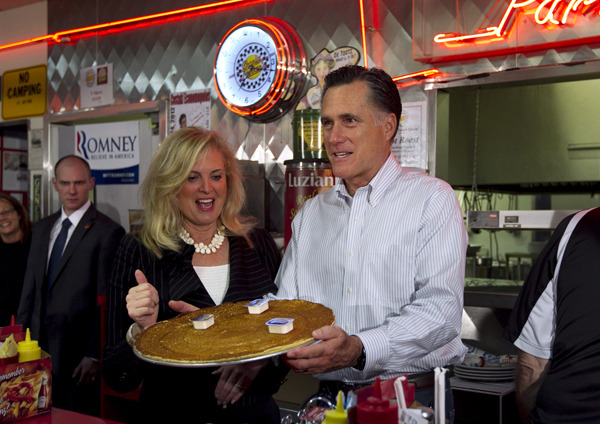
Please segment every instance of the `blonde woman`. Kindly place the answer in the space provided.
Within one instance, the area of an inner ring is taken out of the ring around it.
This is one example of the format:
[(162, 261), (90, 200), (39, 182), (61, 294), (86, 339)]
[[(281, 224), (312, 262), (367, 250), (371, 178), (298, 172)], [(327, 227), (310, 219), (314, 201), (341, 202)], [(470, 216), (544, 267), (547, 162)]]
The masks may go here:
[(125, 338), (130, 325), (134, 334), (159, 321), (199, 308), (214, 306), (224, 302), (251, 300), (276, 291), (273, 283), (280, 261), (280, 256), (273, 240), (266, 231), (254, 228), (255, 220), (241, 214), (245, 198), (241, 175), (235, 158), (227, 143), (214, 133), (193, 126), (177, 131), (165, 139), (154, 157), (142, 187), (142, 197), (145, 213), (144, 222), (139, 233), (125, 237), (118, 252), (108, 291), (108, 344), (104, 366), (105, 379), (117, 389), (125, 390), (135, 388), (143, 377), (143, 383), (138, 418), (142, 421), (156, 421), (159, 416), (175, 423), (193, 413), (197, 422), (239, 423), (279, 423), (279, 410), (271, 395), (277, 390), (287, 370), (267, 359), (243, 364), (205, 369), (175, 368), (136, 362)]

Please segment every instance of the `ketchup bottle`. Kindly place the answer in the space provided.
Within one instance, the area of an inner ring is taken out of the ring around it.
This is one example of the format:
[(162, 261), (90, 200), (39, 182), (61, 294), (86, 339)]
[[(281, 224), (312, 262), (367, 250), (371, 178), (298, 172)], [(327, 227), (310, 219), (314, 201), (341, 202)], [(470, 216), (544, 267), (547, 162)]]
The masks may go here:
[(357, 424), (398, 424), (398, 406), (394, 403), (390, 403), (390, 401), (382, 399), (380, 381), (379, 377), (377, 377), (374, 386), (373, 396), (368, 397), (366, 401), (359, 403), (357, 407)]
[(41, 385), (38, 396), (38, 410), (43, 410), (47, 409), (48, 405), (48, 398), (47, 379), (48, 379), (46, 375), (44, 375), (43, 377), (42, 375), (42, 380)]

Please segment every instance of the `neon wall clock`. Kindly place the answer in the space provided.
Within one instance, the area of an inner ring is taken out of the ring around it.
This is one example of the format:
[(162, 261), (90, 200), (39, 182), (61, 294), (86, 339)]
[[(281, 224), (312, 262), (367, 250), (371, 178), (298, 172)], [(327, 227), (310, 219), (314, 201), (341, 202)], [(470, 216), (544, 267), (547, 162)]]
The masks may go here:
[(278, 119), (291, 109), (302, 95), (308, 79), (307, 59), (300, 36), (289, 24), (279, 18), (266, 17), (244, 20), (230, 29), (220, 43), (215, 57), (214, 72), (215, 87), (219, 98), (229, 110), (250, 120), (265, 123)]

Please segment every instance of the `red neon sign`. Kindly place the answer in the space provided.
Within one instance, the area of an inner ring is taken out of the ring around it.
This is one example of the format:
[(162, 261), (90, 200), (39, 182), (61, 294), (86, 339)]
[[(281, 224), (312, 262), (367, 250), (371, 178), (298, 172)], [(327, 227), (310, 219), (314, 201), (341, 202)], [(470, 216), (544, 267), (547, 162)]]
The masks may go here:
[(361, 38), (363, 50), (363, 57), (364, 67), (368, 69), (368, 56), (367, 52), (366, 33), (364, 6), (363, 0), (359, 0), (360, 19), (361, 25)]
[[(570, 21), (574, 23), (578, 15), (583, 16), (587, 14), (594, 8), (600, 4), (600, 0), (569, 0), (566, 2), (563, 0), (525, 0), (521, 1), (515, 0), (511, 0), (500, 22), (497, 26), (490, 26), (479, 30), (472, 34), (443, 33), (437, 34), (434, 38), (434, 43), (444, 43), (449, 46), (459, 46), (468, 41), (474, 42), (483, 41), (489, 42), (502, 40), (509, 34), (517, 19), (512, 15), (533, 14), (536, 24), (552, 28), (562, 25), (566, 25)], [(528, 7), (537, 2), (537, 7)]]
[[(86, 35), (92, 35), (100, 33), (106, 34), (113, 32), (125, 30), (131, 27), (139, 27), (143, 25), (151, 25), (160, 22), (161, 20), (176, 19), (180, 19), (186, 16), (196, 13), (215, 11), (229, 7), (241, 7), (253, 3), (261, 1), (272, 1), (270, 0), (223, 0), (207, 4), (180, 9), (154, 14), (141, 16), (129, 19), (121, 20), (63, 31), (10, 43), (0, 45), (0, 51), (13, 48), (25, 46), (42, 42), (54, 42), (58, 43), (71, 41), (71, 36), (82, 37)], [(368, 69), (368, 57), (366, 35), (366, 31), (367, 27), (365, 21), (364, 0), (358, 0), (361, 25), (361, 40), (363, 49), (364, 65)], [(429, 76), (439, 73), (437, 69), (431, 69), (411, 74), (395, 77), (393, 81), (397, 81), (412, 78), (420, 78)]]
[(430, 69), (400, 76), (399, 76), (392, 78), (393, 81), (397, 83), (400, 81), (412, 78), (414, 78), (418, 79), (430, 77), (439, 73), (439, 70), (435, 68), (431, 69)]
[(0, 50), (32, 44), (44, 41), (51, 41), (59, 43), (70, 38), (70, 36), (82, 36), (86, 34), (102, 31), (108, 31), (112, 29), (118, 28), (122, 29), (131, 26), (136, 26), (142, 24), (147, 24), (158, 20), (172, 18), (179, 18), (196, 13), (206, 12), (217, 9), (223, 9), (229, 7), (240, 6), (243, 4), (253, 3), (261, 1), (270, 1), (268, 0), (224, 0), (207, 4), (180, 9), (116, 21), (68, 30), (11, 43), (0, 45)]

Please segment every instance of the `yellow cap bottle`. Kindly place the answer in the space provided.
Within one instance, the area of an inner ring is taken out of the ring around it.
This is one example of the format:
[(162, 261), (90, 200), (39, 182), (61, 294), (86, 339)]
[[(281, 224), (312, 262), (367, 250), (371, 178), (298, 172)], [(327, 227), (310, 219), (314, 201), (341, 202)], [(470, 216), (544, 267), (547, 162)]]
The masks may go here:
[(325, 415), (325, 419), (322, 424), (346, 424), (348, 421), (347, 411), (343, 409), (342, 396), (342, 392), (340, 391), (338, 392), (336, 409), (326, 411)]
[(30, 331), (27, 327), (25, 340), (18, 343), (18, 358), (19, 362), (25, 362), (40, 359), (41, 357), (41, 349), (38, 345), (38, 341), (32, 340), (31, 339)]

